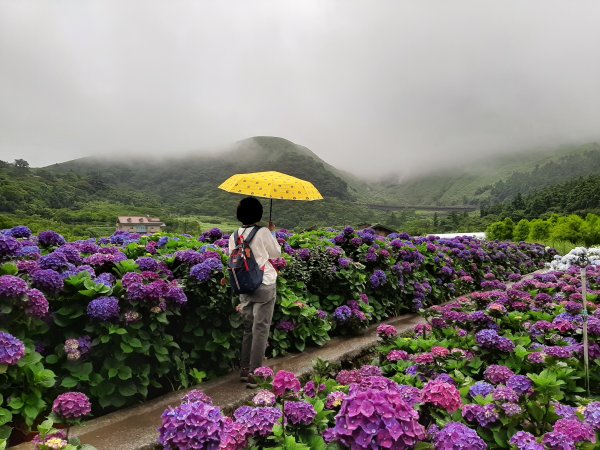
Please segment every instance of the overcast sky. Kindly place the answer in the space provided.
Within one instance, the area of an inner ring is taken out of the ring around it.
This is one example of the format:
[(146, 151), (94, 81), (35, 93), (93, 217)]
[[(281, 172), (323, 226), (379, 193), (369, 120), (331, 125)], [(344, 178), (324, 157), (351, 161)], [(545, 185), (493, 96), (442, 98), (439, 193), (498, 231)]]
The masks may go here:
[(239, 0), (136, 0), (0, 0), (0, 160), (26, 159), (35, 167), (88, 155), (123, 154), (169, 154), (212, 148), (255, 135), (276, 135), (306, 146), (333, 165), (363, 175), (420, 171), (450, 163), (464, 164), (474, 157), (600, 139), (600, 1), (500, 0), (361, 0)]

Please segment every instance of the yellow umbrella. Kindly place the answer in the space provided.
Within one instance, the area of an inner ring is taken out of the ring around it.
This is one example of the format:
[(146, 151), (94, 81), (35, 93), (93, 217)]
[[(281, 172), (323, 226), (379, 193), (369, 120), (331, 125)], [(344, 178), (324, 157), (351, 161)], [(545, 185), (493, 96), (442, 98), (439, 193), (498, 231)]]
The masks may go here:
[(242, 174), (235, 174), (222, 183), (219, 188), (228, 192), (258, 197), (271, 199), (270, 205), (269, 222), (271, 218), (272, 203), (273, 199), (304, 201), (323, 200), (322, 196), (312, 183), (289, 175), (274, 171), (268, 171), (266, 172), (261, 172)]

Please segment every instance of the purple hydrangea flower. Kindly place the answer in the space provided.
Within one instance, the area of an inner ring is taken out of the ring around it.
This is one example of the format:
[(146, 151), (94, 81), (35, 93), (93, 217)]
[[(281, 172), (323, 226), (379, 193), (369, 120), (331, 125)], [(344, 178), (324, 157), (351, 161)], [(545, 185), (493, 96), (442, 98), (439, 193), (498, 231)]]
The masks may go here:
[(186, 403), (174, 408), (168, 408), (162, 415), (162, 424), (159, 430), (159, 443), (166, 449), (196, 449), (219, 450), (222, 436), (226, 421), (220, 409), (200, 401), (191, 403)]
[(373, 274), (370, 278), (370, 282), (373, 288), (377, 289), (378, 288), (383, 285), (387, 283), (387, 277), (385, 273), (381, 270), (377, 269), (379, 270), (375, 270)]
[(280, 409), (273, 407), (257, 407), (243, 406), (234, 411), (234, 416), (237, 422), (244, 424), (248, 429), (249, 435), (264, 437), (269, 436), (272, 432), (274, 426), (281, 418), (282, 414)]
[(209, 280), (213, 272), (219, 272), (223, 270), (223, 265), (220, 259), (213, 258), (209, 258), (201, 263), (193, 266), (190, 271), (190, 276), (196, 280), (200, 282), (205, 282)]
[(15, 238), (29, 238), (32, 234), (31, 230), (26, 226), (16, 226), (9, 230), (9, 235)]
[(5, 258), (9, 258), (17, 256), (22, 248), (22, 244), (18, 240), (11, 236), (0, 234), (0, 259)]
[(352, 316), (352, 312), (351, 308), (345, 305), (344, 305), (337, 308), (336, 309), (333, 314), (333, 317), (336, 321), (340, 322), (344, 322), (348, 320)]
[(519, 431), (514, 434), (510, 440), (510, 444), (515, 446), (519, 449), (523, 448), (528, 445), (537, 443), (536, 439), (531, 433), (523, 431)]
[(393, 362), (397, 362), (401, 360), (408, 360), (409, 356), (407, 352), (402, 350), (393, 350), (389, 352), (386, 358), (387, 361)]
[(202, 402), (208, 405), (212, 405), (213, 403), (211, 398), (206, 394), (202, 390), (194, 389), (189, 392), (182, 398), (181, 403), (187, 403)]
[(500, 402), (505, 402), (516, 403), (519, 401), (519, 397), (517, 393), (512, 389), (508, 387), (504, 386), (497, 386), (493, 393), (493, 397), (495, 401)]
[(110, 321), (119, 318), (120, 310), (118, 299), (114, 297), (100, 297), (93, 300), (88, 304), (87, 310), (87, 314), (90, 318), (102, 321)]
[(339, 258), (338, 260), (338, 264), (339, 264), (341, 268), (346, 269), (349, 267), (350, 267), (352, 260), (348, 258)]
[(159, 266), (158, 262), (154, 259), (150, 257), (139, 257), (141, 258), (137, 258), (135, 262), (136, 262), (139, 267), (140, 271), (148, 271), (155, 272), (158, 270)]
[(590, 427), (596, 431), (600, 431), (600, 402), (591, 402), (586, 408), (584, 413), (585, 421)]
[(25, 347), (23, 342), (10, 334), (5, 332), (0, 332), (0, 365), (10, 366), (15, 364), (25, 356)]
[(463, 424), (455, 422), (451, 422), (434, 436), (435, 449), (438, 450), (483, 450), (487, 449), (486, 443), (479, 437), (475, 431)]
[(39, 265), (41, 269), (51, 269), (57, 271), (61, 271), (67, 268), (69, 264), (66, 255), (60, 252), (55, 251), (39, 259)]
[(60, 246), (64, 245), (67, 241), (61, 235), (53, 231), (52, 230), (41, 232), (38, 236), (38, 242), (42, 247)]
[(287, 422), (293, 425), (310, 425), (314, 420), (317, 414), (315, 408), (309, 403), (301, 401), (287, 401), (284, 406), (284, 414)]
[(328, 431), (328, 439), (357, 450), (362, 449), (385, 448), (412, 448), (420, 441), (426, 439), (426, 433), (424, 427), (418, 422), (419, 414), (403, 400), (399, 392), (392, 390), (360, 390), (353, 393), (343, 401), (341, 408), (335, 419), (335, 427)]
[(44, 292), (48, 294), (56, 294), (63, 290), (64, 284), (63, 278), (60, 273), (54, 270), (50, 269), (40, 269), (33, 272), (32, 277), (32, 284), (39, 289)]
[(513, 416), (521, 414), (523, 411), (520, 405), (519, 405), (515, 403), (511, 403), (507, 402), (502, 404), (501, 407), (505, 414), (509, 417), (513, 417)]
[(49, 304), (46, 298), (42, 292), (36, 289), (29, 289), (26, 294), (28, 299), (25, 310), (28, 315), (32, 317), (40, 318), (44, 317), (48, 314), (49, 310)]
[(18, 277), (10, 275), (2, 275), (0, 278), (0, 298), (13, 299), (18, 299), (24, 296), (28, 290), (28, 286), (26, 282), (22, 279)]
[(515, 375), (510, 377), (506, 385), (519, 395), (519, 396), (530, 395), (533, 393), (533, 384), (531, 380), (527, 377), (522, 375)]
[(91, 413), (91, 404), (88, 397), (84, 394), (79, 392), (68, 392), (58, 396), (53, 402), (52, 411), (54, 413), (60, 417), (69, 420), (78, 419)]
[(255, 369), (254, 368), (253, 374), (254, 376), (265, 380), (274, 378), (274, 373), (272, 369), (266, 366), (262, 366)]
[(484, 371), (484, 376), (490, 383), (495, 384), (503, 384), (507, 382), (509, 378), (515, 375), (514, 372), (507, 367), (499, 365), (491, 365)]
[(542, 441), (546, 449), (553, 450), (576, 450), (575, 442), (563, 434), (555, 431), (544, 434)]
[(283, 320), (276, 325), (276, 329), (277, 329), (286, 333), (289, 333), (295, 330), (295, 326), (294, 323), (288, 320)]
[(311, 255), (311, 253), (309, 249), (307, 248), (301, 248), (297, 253), (298, 258), (304, 261), (308, 261), (310, 259)]

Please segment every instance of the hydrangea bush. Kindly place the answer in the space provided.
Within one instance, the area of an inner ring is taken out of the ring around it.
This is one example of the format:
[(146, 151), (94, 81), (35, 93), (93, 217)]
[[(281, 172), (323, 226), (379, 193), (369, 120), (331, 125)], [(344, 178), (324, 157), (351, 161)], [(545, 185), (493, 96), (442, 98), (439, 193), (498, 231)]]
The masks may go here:
[[(118, 233), (110, 237), (69, 242), (53, 230), (34, 235), (24, 226), (0, 232), (0, 348), (1, 392), (12, 392), (0, 399), (0, 420), (27, 430), (50, 407), (52, 398), (69, 389), (89, 395), (97, 415), (177, 388), (192, 386), (206, 377), (229, 371), (236, 362), (241, 336), (241, 320), (227, 284), (226, 253), (228, 236), (215, 228), (197, 238), (185, 235)], [(276, 234), (285, 254), (273, 263), (279, 272), (278, 299), (268, 351), (271, 356), (302, 350), (308, 345), (323, 345), (334, 334), (346, 334), (393, 315), (434, 305), (479, 288), (484, 282), (495, 283), (539, 268), (555, 254), (538, 245), (489, 242), (468, 238), (443, 239), (392, 235), (384, 239), (368, 231), (356, 231), (348, 227), (341, 231), (318, 231), (295, 234), (282, 230)]]

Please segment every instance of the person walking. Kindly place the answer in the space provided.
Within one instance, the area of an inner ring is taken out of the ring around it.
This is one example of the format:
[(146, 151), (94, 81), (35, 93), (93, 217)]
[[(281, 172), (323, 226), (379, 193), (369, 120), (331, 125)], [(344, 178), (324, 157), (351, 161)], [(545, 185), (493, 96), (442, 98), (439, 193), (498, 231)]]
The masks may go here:
[[(246, 239), (257, 264), (263, 273), (262, 282), (254, 292), (246, 294), (240, 294), (239, 298), (240, 302), (236, 309), (243, 317), (243, 336), (240, 359), (240, 380), (247, 383), (247, 387), (252, 388), (258, 387), (252, 374), (255, 369), (262, 366), (268, 341), (269, 334), (276, 298), (276, 288), (277, 272), (269, 260), (281, 257), (281, 248), (273, 233), (274, 225), (270, 222), (267, 228), (257, 225), (262, 218), (263, 208), (259, 200), (253, 197), (248, 197), (241, 200), (237, 207), (237, 218), (242, 225), (237, 232), (237, 239)], [(232, 233), (229, 239), (229, 255), (239, 243), (235, 241), (236, 233)]]

